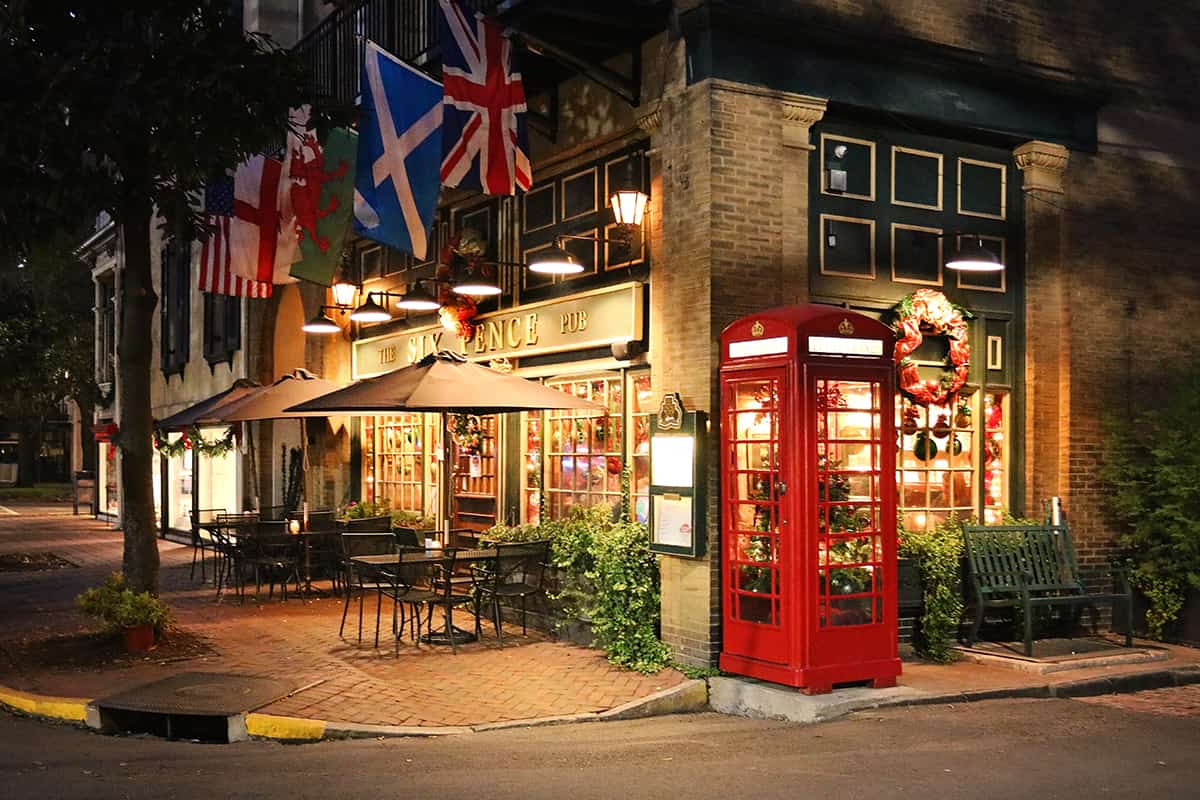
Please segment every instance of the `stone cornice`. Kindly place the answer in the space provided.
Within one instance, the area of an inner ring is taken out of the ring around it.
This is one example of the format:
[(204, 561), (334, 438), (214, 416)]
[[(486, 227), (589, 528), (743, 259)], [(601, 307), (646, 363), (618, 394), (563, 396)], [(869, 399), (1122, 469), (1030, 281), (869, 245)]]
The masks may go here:
[(647, 133), (652, 134), (660, 127), (662, 119), (662, 101), (657, 99), (648, 102), (640, 106), (634, 110), (635, 119), (637, 124), (640, 129)]
[(1066, 147), (1053, 143), (1034, 140), (1021, 145), (1014, 149), (1014, 157), (1018, 167), (1023, 173), (1023, 191), (1042, 191), (1059, 194), (1064, 194), (1063, 175), (1068, 164), (1070, 152)]

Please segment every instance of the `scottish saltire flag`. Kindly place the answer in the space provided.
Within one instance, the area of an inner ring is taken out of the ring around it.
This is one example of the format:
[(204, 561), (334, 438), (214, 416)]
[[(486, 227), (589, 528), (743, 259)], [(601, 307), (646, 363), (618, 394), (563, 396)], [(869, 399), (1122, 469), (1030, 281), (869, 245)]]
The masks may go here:
[(272, 295), (272, 283), (246, 280), (232, 273), (230, 249), (230, 221), (234, 208), (234, 179), (230, 176), (207, 187), (204, 200), (204, 210), (208, 215), (208, 222), (214, 229), (212, 234), (203, 242), (200, 263), (199, 287), (203, 292), (251, 298), (266, 298)]
[(529, 190), (532, 180), (526, 133), (526, 98), (512, 43), (497, 21), (468, 10), (457, 0), (438, 0), (441, 8), (441, 36), (445, 114), (443, 128), (442, 184), (452, 187), (473, 188), (487, 194), (510, 195), (518, 188)]
[(414, 254), (417, 258), (426, 259), (428, 232), (431, 228), (440, 190), (439, 169), (441, 158), (442, 90), (437, 82), (401, 61), (372, 42), (367, 40), (361, 76), (361, 104), (354, 203), (354, 230), (364, 236)]

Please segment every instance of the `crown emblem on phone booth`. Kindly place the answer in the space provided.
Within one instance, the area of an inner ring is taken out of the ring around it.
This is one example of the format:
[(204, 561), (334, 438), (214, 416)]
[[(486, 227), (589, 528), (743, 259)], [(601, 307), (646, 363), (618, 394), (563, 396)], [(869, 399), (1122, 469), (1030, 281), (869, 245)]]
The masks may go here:
[(765, 328), (761, 321), (756, 320), (751, 327), (751, 335), (754, 337), (760, 337), (765, 333)]
[(679, 430), (682, 426), (683, 408), (680, 394), (676, 392), (664, 394), (661, 401), (657, 421), (657, 427), (661, 430)]
[(849, 319), (844, 318), (839, 324), (837, 329), (840, 335), (849, 336), (854, 334), (855, 330), (854, 326)]

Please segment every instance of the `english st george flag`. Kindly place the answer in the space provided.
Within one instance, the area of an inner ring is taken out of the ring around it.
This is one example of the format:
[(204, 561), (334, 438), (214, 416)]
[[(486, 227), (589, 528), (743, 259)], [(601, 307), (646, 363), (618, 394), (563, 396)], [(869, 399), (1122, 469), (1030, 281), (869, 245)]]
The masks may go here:
[(280, 161), (257, 154), (239, 165), (234, 176), (233, 212), (230, 218), (231, 269), (234, 274), (248, 280), (278, 284), (295, 282), (289, 274), (290, 265), (300, 257), (294, 215), (291, 209), (290, 181), (283, 181), (284, 166)]
[(497, 21), (468, 10), (457, 0), (439, 0), (441, 11), (441, 42), (443, 54), (443, 82), (444, 100), (442, 184), (450, 187), (473, 188), (486, 194), (511, 195), (518, 188), (528, 191), (532, 182), (526, 131), (526, 99), (522, 79), (517, 67), (512, 43)]

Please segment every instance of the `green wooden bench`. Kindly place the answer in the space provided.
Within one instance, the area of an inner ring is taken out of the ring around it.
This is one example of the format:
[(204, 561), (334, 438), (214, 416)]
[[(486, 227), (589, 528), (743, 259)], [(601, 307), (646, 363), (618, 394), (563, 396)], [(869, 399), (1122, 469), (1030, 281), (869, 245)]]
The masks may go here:
[(1126, 647), (1132, 647), (1132, 594), (1125, 574), (1117, 572), (1122, 591), (1110, 593), (1089, 593), (1080, 579), (1076, 552), (1067, 527), (1043, 525), (975, 526), (968, 525), (963, 528), (976, 604), (974, 621), (968, 636), (968, 645), (975, 645), (986, 608), (1021, 608), (1023, 612), (1025, 656), (1032, 656), (1032, 625), (1035, 608), (1067, 607), (1073, 610), (1072, 625), (1077, 623), (1085, 607), (1090, 610), (1095, 632), (1098, 614), (1097, 603), (1110, 603), (1116, 619), (1118, 603), (1122, 604)]

